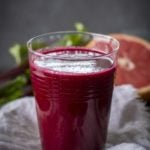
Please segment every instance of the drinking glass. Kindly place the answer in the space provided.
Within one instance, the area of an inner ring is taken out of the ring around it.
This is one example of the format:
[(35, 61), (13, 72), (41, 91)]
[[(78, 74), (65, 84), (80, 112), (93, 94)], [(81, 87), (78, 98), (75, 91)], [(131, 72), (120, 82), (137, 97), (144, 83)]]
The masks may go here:
[(119, 46), (119, 42), (115, 39), (106, 35), (85, 32), (67, 31), (62, 32), (49, 33), (40, 35), (29, 40), (27, 44), (29, 51), (29, 60), (32, 83), (36, 104), (37, 115), (40, 132), (42, 146), (43, 150), (104, 150), (107, 134), (107, 130), (109, 119), (112, 95), (113, 90), (114, 76), (116, 68), (116, 58)]

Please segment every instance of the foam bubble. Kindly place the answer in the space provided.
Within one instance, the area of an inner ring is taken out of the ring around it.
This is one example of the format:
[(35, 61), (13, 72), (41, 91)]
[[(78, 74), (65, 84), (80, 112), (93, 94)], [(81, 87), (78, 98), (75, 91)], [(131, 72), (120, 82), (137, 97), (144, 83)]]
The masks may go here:
[[(74, 73), (87, 73), (98, 72), (106, 69), (111, 67), (112, 65), (112, 60), (108, 57), (104, 57), (97, 59), (90, 59), (91, 58), (95, 56), (95, 54), (90, 52), (90, 54), (88, 53), (83, 53), (79, 52), (81, 53), (73, 53), (75, 54), (69, 53), (63, 53), (58, 55), (60, 56), (59, 57), (64, 59), (53, 59), (49, 57), (50, 58), (38, 58), (34, 60), (34, 64), (39, 67), (55, 71), (63, 72)], [(52, 54), (52, 56), (58, 56), (56, 53), (51, 53), (47, 54), (50, 56)], [(69, 58), (69, 59), (65, 59), (65, 58)], [(73, 59), (70, 59), (71, 57)], [(85, 57), (86, 59), (84, 59)], [(88, 59), (86, 58), (90, 58)]]

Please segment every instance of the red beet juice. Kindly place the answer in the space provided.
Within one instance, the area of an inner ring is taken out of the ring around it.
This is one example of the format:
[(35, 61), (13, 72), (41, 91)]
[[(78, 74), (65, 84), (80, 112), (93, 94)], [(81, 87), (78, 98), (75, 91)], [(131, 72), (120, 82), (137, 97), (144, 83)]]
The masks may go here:
[(39, 52), (47, 56), (44, 60), (42, 57), (34, 57), (30, 56), (30, 65), (33, 88), (35, 93), (36, 102), (36, 106), (39, 124), (41, 138), (43, 150), (103, 150), (106, 140), (108, 122), (112, 95), (115, 67), (111, 58), (106, 56), (102, 58), (103, 53), (93, 50), (86, 49), (82, 48), (60, 48), (53, 50), (48, 49), (46, 50), (39, 50)]

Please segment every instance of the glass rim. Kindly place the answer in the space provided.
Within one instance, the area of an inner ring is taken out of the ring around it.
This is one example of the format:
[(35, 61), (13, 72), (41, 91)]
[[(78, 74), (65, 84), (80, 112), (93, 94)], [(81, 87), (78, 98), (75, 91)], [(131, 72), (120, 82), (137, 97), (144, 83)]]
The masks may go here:
[[(103, 38), (114, 41), (116, 46), (116, 47), (111, 49), (114, 49), (111, 52), (107, 53), (103, 53), (103, 54), (99, 56), (95, 56), (90, 58), (74, 58), (75, 60), (87, 60), (102, 58), (102, 57), (112, 55), (110, 54), (118, 52), (120, 45), (119, 41), (115, 38), (111, 36), (104, 34), (95, 33), (91, 32), (73, 31), (58, 31), (56, 32), (50, 32), (38, 35), (39, 36), (33, 36), (35, 37), (31, 38), (27, 41), (27, 45), (28, 51), (35, 55), (40, 56), (38, 57), (43, 57), (48, 58), (68, 60), (73, 59), (73, 58), (67, 57), (61, 57), (61, 58), (56, 56), (48, 55), (41, 53), (32, 49), (32, 42), (36, 39), (41, 38), (45, 36), (51, 35), (62, 34), (85, 34), (92, 35), (94, 37), (98, 37)], [(83, 48), (82, 46), (81, 46), (72, 46), (70, 47)], [(98, 53), (98, 49), (92, 48), (93, 51), (97, 51)], [(65, 46), (61, 48), (67, 48), (67, 47), (69, 48), (70, 46)], [(85, 49), (89, 49), (91, 48), (87, 48)]]

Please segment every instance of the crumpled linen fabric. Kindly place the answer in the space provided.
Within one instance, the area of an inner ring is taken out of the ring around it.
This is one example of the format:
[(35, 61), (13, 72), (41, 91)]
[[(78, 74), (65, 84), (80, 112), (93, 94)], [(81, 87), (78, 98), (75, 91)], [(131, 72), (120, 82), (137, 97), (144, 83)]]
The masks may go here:
[[(112, 103), (108, 132), (108, 136), (106, 146), (106, 150), (150, 150), (150, 113), (144, 103), (139, 100), (137, 94), (136, 89), (129, 85), (124, 85), (122, 86), (118, 86), (114, 88)], [(36, 115), (35, 104), (34, 97), (24, 97), (8, 104), (0, 108), (0, 150), (41, 150), (41, 147)]]

